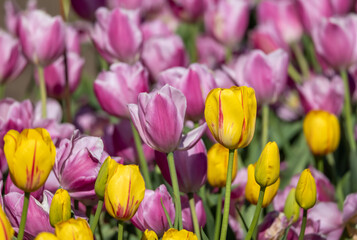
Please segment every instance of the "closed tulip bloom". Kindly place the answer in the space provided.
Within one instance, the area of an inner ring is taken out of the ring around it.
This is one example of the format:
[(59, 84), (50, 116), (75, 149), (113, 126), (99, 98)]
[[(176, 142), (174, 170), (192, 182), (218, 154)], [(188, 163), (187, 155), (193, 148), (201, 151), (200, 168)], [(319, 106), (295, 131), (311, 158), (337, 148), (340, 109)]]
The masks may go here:
[(109, 169), (107, 185), (105, 190), (105, 194), (104, 199), (107, 211), (110, 215), (118, 220), (124, 221), (132, 218), (136, 212), (145, 195), (145, 183), (138, 166), (134, 165), (124, 165), (113, 162), (109, 162)]
[(108, 179), (109, 166), (109, 162), (114, 161), (109, 155), (103, 163), (99, 171), (95, 184), (95, 192), (99, 199), (102, 200), (104, 199), (105, 189), (106, 184)]
[(198, 61), (199, 63), (204, 64), (208, 67), (213, 69), (217, 68), (220, 64), (224, 62), (225, 58), (225, 50), (224, 46), (219, 43), (213, 38), (209, 36), (198, 36), (196, 39), (196, 45)]
[(4, 151), (8, 163), (10, 175), (12, 180), (16, 186), (26, 192), (33, 192), (40, 188), (45, 182), (55, 162), (56, 151), (55, 147), (47, 130), (40, 128), (35, 129), (25, 129), (20, 133), (15, 130), (11, 130), (4, 136)]
[(208, 1), (202, 0), (175, 0), (170, 2), (170, 6), (175, 15), (182, 19), (186, 21), (194, 21), (198, 19), (205, 13), (208, 3)]
[(164, 232), (168, 230), (170, 226), (166, 217), (162, 204), (164, 205), (166, 210), (168, 213), (171, 222), (174, 222), (175, 216), (175, 209), (174, 204), (170, 195), (165, 186), (166, 185), (161, 184), (155, 191), (151, 190), (145, 190), (145, 194), (144, 198), (139, 207), (135, 215), (131, 219), (131, 221), (135, 227), (142, 231), (151, 230), (148, 232), (155, 232), (159, 238), (163, 236)]
[(197, 236), (192, 232), (188, 231), (184, 229), (179, 231), (179, 230), (171, 228), (166, 232), (165, 233), (162, 239), (163, 240), (197, 240)]
[(347, 0), (330, 0), (333, 8), (336, 15), (342, 15), (348, 13), (351, 9), (353, 5), (353, 1)]
[[(189, 231), (194, 231), (194, 226), (193, 226), (191, 210), (189, 205), (189, 201), (188, 197), (185, 195), (181, 197), (182, 209), (182, 213), (183, 229), (185, 229)], [(206, 223), (206, 215), (203, 204), (202, 200), (199, 196), (195, 194), (194, 196), (195, 208), (199, 229), (204, 228)]]
[(296, 189), (294, 188), (292, 188), (289, 193), (285, 202), (284, 211), (284, 213), (286, 217), (288, 220), (293, 222), (294, 223), (299, 219), (300, 213), (300, 208), (297, 202), (296, 201), (295, 195)]
[(310, 111), (306, 116), (304, 120), (303, 127), (305, 137), (311, 151), (315, 155), (327, 155), (327, 154), (335, 151), (339, 144), (340, 138), (340, 129), (339, 122), (336, 116), (332, 114), (325, 111), (315, 110), (317, 111)]
[(23, 52), (27, 58), (35, 64), (38, 64), (42, 66), (46, 66), (53, 62), (64, 52), (65, 46), (65, 36), (66, 32), (65, 25), (62, 20), (60, 16), (52, 17), (43, 11), (41, 10), (31, 10), (22, 15), (19, 25), (19, 36), (21, 43)]
[[(247, 200), (251, 203), (255, 205), (257, 204), (259, 195), (260, 187), (258, 183), (256, 182), (255, 177), (255, 166), (252, 164), (250, 164), (247, 169), (248, 173), (248, 178), (245, 190), (245, 196)], [(274, 198), (278, 190), (280, 183), (280, 178), (278, 178), (278, 180), (273, 184), (267, 187), (266, 187), (262, 205), (263, 208), (267, 207), (272, 201)]]
[(96, 17), (97, 21), (91, 34), (91, 37), (98, 51), (104, 59), (111, 63), (117, 61), (121, 61), (131, 63), (135, 62), (139, 57), (143, 38), (137, 20), (138, 12), (130, 11), (117, 8), (111, 11), (101, 6), (96, 12)]
[(129, 112), (126, 104), (137, 103), (139, 93), (149, 91), (148, 77), (148, 73), (144, 66), (139, 61), (133, 65), (131, 65), (124, 63), (116, 63), (110, 66), (110, 70), (100, 73), (94, 83), (94, 91), (101, 106), (105, 111), (112, 115), (119, 117), (129, 118)]
[(268, 142), (264, 148), (256, 165), (255, 170), (255, 179), (258, 184), (262, 187), (265, 187), (270, 186), (276, 182), (278, 180), (280, 172), (280, 158), (279, 149), (276, 143), (277, 142)]
[(71, 201), (70, 196), (66, 190), (62, 189), (58, 189), (54, 195), (52, 199), (51, 205), (50, 207), (49, 218), (50, 222), (53, 227), (58, 223), (69, 220), (71, 217)]
[(95, 13), (98, 8), (103, 7), (105, 6), (107, 1), (105, 0), (71, 0), (71, 5), (73, 10), (82, 18), (93, 21), (95, 18)]
[(301, 174), (298, 182), (296, 187), (295, 196), (296, 200), (300, 207), (306, 210), (311, 208), (315, 205), (317, 197), (316, 189), (316, 185), (314, 177), (311, 174), (310, 169), (305, 169)]
[(249, 145), (254, 135), (255, 128), (257, 104), (254, 89), (247, 87), (238, 87), (234, 86), (229, 89), (224, 89), (218, 88), (214, 89), (208, 94), (205, 105), (205, 118), (208, 126), (212, 134), (219, 143), (225, 147), (230, 149), (243, 148)]
[[(227, 171), (228, 165), (228, 161), (229, 149), (225, 148), (225, 147), (218, 143), (215, 143), (209, 150), (207, 154), (207, 179), (210, 185), (214, 187), (224, 187), (226, 184)], [(237, 173), (238, 158), (238, 155), (236, 151), (234, 154), (233, 168), (232, 173), (232, 182), (235, 178)]]
[(38, 234), (35, 239), (36, 240), (59, 240), (54, 234), (46, 232), (41, 232), (43, 233)]
[(350, 14), (342, 17), (332, 17), (326, 20), (323, 20), (317, 27), (313, 29), (312, 34), (312, 38), (317, 52), (322, 58), (325, 61), (333, 68), (344, 68), (348, 67), (357, 61), (357, 47), (356, 43), (357, 27), (357, 16), (354, 14)]
[(72, 218), (64, 222), (60, 223), (55, 226), (55, 232), (56, 236), (60, 239), (64, 239), (83, 240), (93, 240), (94, 238), (91, 230), (89, 226), (87, 221), (82, 218), (80, 218), (74, 219)]
[(158, 237), (154, 231), (149, 231), (151, 230), (146, 229), (142, 236), (141, 240), (158, 240)]
[(0, 230), (0, 235), (1, 239), (6, 240), (12, 240), (12, 239), (14, 235), (14, 231), (9, 221), (2, 208), (1, 206), (0, 209), (0, 220), (2, 228), (1, 226)]

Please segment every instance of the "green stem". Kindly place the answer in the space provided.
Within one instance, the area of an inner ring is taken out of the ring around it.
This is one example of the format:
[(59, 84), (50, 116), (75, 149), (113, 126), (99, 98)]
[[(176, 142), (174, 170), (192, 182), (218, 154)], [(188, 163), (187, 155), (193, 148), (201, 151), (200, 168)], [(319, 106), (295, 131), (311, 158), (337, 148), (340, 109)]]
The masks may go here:
[(67, 51), (65, 51), (63, 55), (64, 59), (64, 66), (65, 80), (65, 84), (64, 101), (66, 117), (66, 121), (68, 122), (72, 122), (71, 109), (71, 96), (69, 84), (68, 63)]
[(39, 65), (37, 66), (38, 70), (38, 75), (40, 86), (40, 94), (42, 106), (42, 117), (43, 119), (47, 118), (47, 109), (46, 102), (47, 98), (45, 82), (44, 75), (44, 70), (42, 66)]
[(245, 240), (247, 240), (251, 239), (254, 231), (256, 227), (259, 217), (262, 208), (263, 198), (264, 200), (265, 189), (267, 188), (263, 187), (260, 187), (260, 189), (258, 201), (255, 211), (253, 219), (249, 228), (249, 230), (245, 238)]
[(118, 221), (118, 240), (123, 240), (124, 226), (124, 222), (122, 221)]
[(101, 240), (105, 240), (104, 239), (103, 235), (100, 221), (98, 221), (98, 228), (99, 236)]
[(262, 148), (263, 150), (268, 140), (268, 136), (269, 114), (269, 108), (268, 104), (264, 104), (262, 107), (262, 128), (261, 145)]
[(336, 187), (337, 179), (337, 170), (335, 164), (335, 160), (333, 154), (334, 153), (330, 153), (326, 155), (327, 161), (327, 162), (329, 165), (332, 171), (332, 181)]
[(234, 153), (235, 149), (229, 149), (229, 154), (228, 165), (226, 182), (225, 197), (224, 207), (222, 223), (220, 240), (221, 239), (226, 239), (228, 225), (228, 221), (230, 205), (231, 191), (232, 175), (233, 169)]
[(297, 43), (293, 43), (291, 46), (298, 63), (300, 69), (302, 73), (304, 79), (308, 78), (309, 76), (309, 67), (307, 62), (301, 50), (299, 45)]
[(0, 99), (3, 99), (5, 96), (5, 91), (6, 85), (3, 83), (4, 84), (0, 84)]
[(314, 156), (315, 158), (315, 165), (318, 170), (322, 173), (324, 172), (324, 168), (323, 157), (321, 156)]
[(133, 133), (135, 144), (139, 159), (140, 166), (147, 189), (152, 189), (152, 183), (151, 181), (147, 163), (143, 150), (141, 140), (139, 135), (135, 127), (131, 121), (132, 134)]
[(297, 84), (301, 84), (302, 83), (301, 76), (299, 73), (291, 63), (290, 63), (288, 67), (288, 74), (293, 81)]
[(93, 221), (91, 223), (90, 227), (93, 234), (95, 233), (95, 230), (99, 220), (100, 215), (102, 211), (103, 204), (103, 200), (99, 200), (97, 206), (97, 207)]
[(162, 198), (160, 198), (162, 209), (163, 207), (164, 212), (170, 228), (173, 228), (173, 226), (170, 216), (167, 211), (166, 207), (164, 206)]
[(226, 64), (230, 62), (232, 60), (233, 56), (233, 54), (231, 48), (227, 47), (226, 50), (226, 56), (225, 60)]
[(307, 210), (304, 209), (303, 213), (303, 217), (302, 222), (300, 234), (299, 236), (299, 240), (303, 240), (304, 239), (304, 235), (306, 226), (307, 218)]
[(195, 205), (194, 194), (192, 193), (188, 193), (189, 204), (191, 212), (192, 220), (194, 228), (194, 230), (198, 240), (202, 239), (201, 238), (200, 233), (200, 229), (196, 212)]
[[(170, 174), (173, 190), (175, 206), (176, 217), (177, 221), (175, 219), (175, 228), (179, 229), (177, 230), (182, 230), (183, 225), (182, 224), (182, 219), (181, 204), (179, 188), (178, 183), (176, 170), (174, 161), (174, 157), (173, 152), (169, 152), (167, 156)], [(177, 227), (176, 225), (177, 222)]]
[(218, 240), (220, 235), (220, 231), (222, 215), (222, 202), (223, 188), (222, 188), (218, 196), (216, 212), (216, 215), (215, 220), (216, 218), (215, 225), (214, 240)]
[(249, 229), (243, 216), (240, 210), (239, 209), (239, 208), (236, 204), (236, 209), (242, 221), (244, 227), (247, 232), (248, 232)]
[(321, 67), (317, 59), (317, 58), (314, 45), (311, 39), (311, 38), (306, 35), (304, 35), (302, 39), (302, 41), (307, 50), (308, 57), (310, 58), (314, 71), (314, 72), (318, 73), (321, 73)]
[(25, 226), (27, 217), (29, 202), (30, 194), (29, 192), (25, 192), (24, 196), (23, 207), (19, 229), (17, 240), (22, 240), (24, 235)]
[(290, 223), (286, 229), (285, 229), (283, 238), (282, 239), (282, 240), (286, 240), (287, 238), (287, 236), (291, 227), (291, 225)]

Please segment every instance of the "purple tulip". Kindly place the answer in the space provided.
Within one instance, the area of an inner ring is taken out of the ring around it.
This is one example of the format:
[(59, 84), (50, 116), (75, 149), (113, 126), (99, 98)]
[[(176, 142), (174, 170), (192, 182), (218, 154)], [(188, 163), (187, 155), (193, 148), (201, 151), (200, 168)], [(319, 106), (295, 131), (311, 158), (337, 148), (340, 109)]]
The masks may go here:
[(172, 68), (161, 72), (158, 78), (158, 82), (163, 85), (168, 84), (178, 89), (185, 95), (187, 102), (186, 118), (196, 122), (203, 118), (203, 116), (205, 105), (205, 101), (208, 94), (212, 89), (217, 87), (216, 83), (210, 71), (206, 66), (200, 64), (194, 63), (187, 69), (180, 67)]
[(94, 189), (94, 185), (101, 165), (107, 155), (103, 151), (104, 146), (102, 141), (99, 137), (81, 136), (77, 130), (70, 140), (64, 138), (60, 143), (59, 148), (57, 148), (56, 161), (53, 170), (62, 188), (68, 191), (70, 195), (73, 199), (90, 201), (96, 199), (96, 195)]
[(348, 13), (351, 9), (353, 5), (353, 1), (349, 0), (330, 0), (332, 4), (335, 14), (340, 15), (342, 15)]
[(133, 225), (142, 231), (148, 229), (153, 231), (160, 237), (170, 228), (162, 205), (163, 204), (168, 213), (170, 217), (171, 222), (173, 223), (175, 218), (175, 210), (173, 202), (171, 197), (165, 186), (166, 185), (160, 185), (155, 191), (151, 190), (145, 190), (145, 196), (138, 209), (131, 221)]
[(52, 194), (56, 194), (55, 193), (60, 187), (60, 185), (57, 178), (56, 177), (53, 171), (54, 170), (52, 170), (49, 175), (44, 185), (44, 190), (46, 190), (52, 193)]
[(247, 86), (252, 87), (255, 91), (257, 102), (261, 104), (265, 104), (274, 103), (285, 88), (287, 79), (287, 73), (289, 58), (288, 54), (284, 50), (279, 49), (267, 55), (260, 50), (254, 50), (240, 57), (233, 66), (234, 70), (227, 69), (228, 71), (239, 86)]
[[(188, 197), (184, 195), (184, 196), (179, 197), (181, 198), (182, 210), (182, 217), (183, 229), (193, 232), (194, 230), (192, 219), (191, 211), (190, 209)], [(194, 197), (195, 207), (198, 223), (200, 229), (205, 227), (206, 222), (206, 215), (202, 201), (199, 196), (195, 194)]]
[[(265, 217), (263, 221), (258, 227), (258, 232), (257, 239), (265, 240), (276, 239), (280, 239), (283, 237), (286, 230), (289, 224), (288, 220), (283, 213), (275, 211), (273, 211), (268, 213)], [(293, 231), (294, 230), (289, 230), (288, 234), (287, 235), (287, 239), (292, 240), (298, 239), (296, 233), (295, 235)], [(296, 235), (296, 239), (294, 236)]]
[(297, 10), (296, 3), (294, 0), (284, 0), (280, 1), (270, 0), (264, 0), (258, 5), (257, 10), (257, 16), (259, 24), (270, 22), (275, 25), (278, 30), (282, 36), (285, 42), (289, 44), (298, 41), (301, 37), (303, 33), (303, 28), (301, 23), (299, 17)]
[(105, 114), (98, 113), (91, 107), (87, 105), (81, 107), (76, 113), (74, 121), (74, 124), (81, 132), (91, 136), (103, 137), (105, 133), (105, 129), (110, 123), (108, 116)]
[[(25, 230), (24, 239), (33, 239), (41, 232), (49, 232), (54, 233), (54, 228), (50, 225), (49, 218), (49, 211), (53, 196), (50, 192), (44, 190), (43, 195), (43, 199), (42, 203), (37, 200), (32, 196), (30, 196), (28, 210), (27, 221), (25, 226)], [(22, 209), (24, 197), (24, 194), (16, 192), (11, 192), (4, 196), (4, 206), (5, 212), (12, 226), (17, 233), (21, 219)]]
[[(342, 218), (344, 224), (349, 224), (349, 223), (353, 224), (353, 227), (356, 223), (356, 221), (355, 217), (357, 214), (357, 193), (352, 193), (348, 195), (347, 195), (344, 201), (343, 211)], [(349, 231), (352, 230), (348, 228), (351, 228), (347, 226), (347, 230)]]
[(138, 99), (138, 104), (129, 104), (128, 106), (131, 118), (143, 141), (145, 143), (155, 150), (166, 153), (172, 152), (177, 149), (180, 150), (185, 150), (190, 148), (199, 140), (206, 128), (206, 124), (203, 125), (193, 130), (186, 135), (182, 135), (186, 108), (186, 100), (184, 95), (178, 90), (168, 85), (166, 85), (159, 90), (148, 93), (140, 93)]
[(201, 36), (196, 39), (196, 46), (198, 57), (198, 62), (206, 65), (210, 68), (214, 68), (224, 62), (225, 58), (225, 54), (226, 54), (224, 46), (219, 43), (212, 38), (208, 36)]
[(172, 35), (165, 37), (153, 37), (144, 42), (143, 48), (142, 57), (143, 62), (148, 69), (155, 82), (160, 72), (169, 68), (177, 66), (186, 66), (187, 61), (187, 57), (184, 45), (181, 38), (176, 35)]
[(117, 63), (110, 66), (110, 70), (105, 72), (100, 73), (94, 83), (94, 91), (100, 104), (105, 111), (112, 115), (119, 117), (129, 118), (129, 112), (127, 108), (128, 104), (132, 103), (136, 104), (139, 93), (149, 91), (148, 80), (148, 72), (139, 61), (138, 62), (134, 65), (129, 65), (125, 63)]
[(205, 0), (170, 0), (169, 2), (171, 8), (175, 15), (182, 19), (186, 21), (194, 21), (199, 19), (205, 13), (207, 6), (208, 2)]
[(298, 92), (294, 89), (287, 87), (280, 97), (279, 100), (274, 106), (276, 112), (279, 117), (280, 118), (285, 121), (292, 121), (296, 120), (300, 118), (304, 115), (304, 111), (302, 106), (301, 105), (301, 100), (300, 100)]
[(96, 12), (97, 21), (91, 34), (91, 37), (98, 51), (104, 59), (111, 63), (117, 61), (121, 61), (131, 63), (135, 62), (139, 58), (141, 46), (143, 38), (138, 23), (138, 12), (130, 11), (125, 11), (119, 8), (117, 8), (111, 11), (105, 8), (99, 8)]
[(344, 87), (342, 79), (336, 74), (331, 80), (323, 76), (312, 76), (300, 86), (298, 88), (303, 108), (304, 106), (305, 114), (312, 110), (322, 110), (327, 111), (336, 115), (340, 115), (344, 104)]
[[(16, 186), (13, 182), (9, 174), (7, 177), (5, 185), (5, 187), (4, 192), (6, 196), (8, 194), (14, 192), (22, 194), (24, 194), (24, 191), (16, 187)], [(34, 192), (32, 192), (29, 194), (37, 200), (41, 202), (43, 198), (44, 186), (43, 186)]]
[(323, 20), (317, 27), (313, 29), (312, 34), (313, 41), (316, 48), (316, 52), (333, 68), (346, 68), (348, 67), (357, 61), (357, 15), (351, 14), (343, 17), (332, 17), (327, 20)]
[(247, 2), (243, 0), (230, 0), (226, 1), (220, 1), (216, 4), (212, 4), (208, 9), (205, 14), (204, 20), (207, 31), (209, 33), (213, 36), (220, 42), (224, 45), (231, 48), (241, 41), (243, 37), (248, 26), (249, 16), (249, 6)]
[(153, 37), (166, 37), (170, 36), (174, 34), (173, 32), (166, 23), (162, 20), (158, 19), (155, 19), (151, 21), (146, 21), (141, 25), (141, 29), (143, 36), (144, 41), (145, 41)]
[(107, 4), (110, 8), (114, 9), (115, 8), (120, 8), (132, 10), (140, 9), (143, 4), (143, 2), (146, 0), (107, 0)]
[(92, 22), (95, 18), (95, 13), (98, 8), (103, 7), (106, 5), (106, 1), (108, 0), (71, 0), (71, 4), (74, 11), (81, 17), (88, 20), (92, 20)]
[(0, 29), (0, 52), (2, 53), (2, 57), (0, 59), (0, 84), (4, 84), (9, 81), (16, 78), (22, 71), (26, 65), (26, 60), (21, 52), (21, 48), (19, 42), (10, 35)]
[(233, 79), (224, 71), (220, 69), (218, 69), (214, 71), (214, 78), (216, 82), (217, 86), (217, 87), (222, 88), (229, 88), (236, 85)]
[[(191, 148), (187, 150), (183, 151), (174, 151), (174, 157), (175, 165), (177, 176), (179, 188), (180, 191), (186, 193), (192, 193), (196, 192), (205, 184), (207, 176), (207, 154), (205, 146), (202, 140), (200, 140)], [(168, 163), (167, 159), (166, 154), (155, 151), (155, 158), (156, 162), (159, 167), (164, 178), (172, 186)]]
[(62, 20), (60, 16), (52, 17), (43, 11), (39, 10), (33, 10), (24, 13), (21, 17), (19, 24), (19, 36), (21, 43), (23, 51), (26, 57), (35, 64), (38, 64), (42, 66), (46, 66), (55, 61), (63, 52), (65, 48), (65, 35), (66, 30), (65, 25)]

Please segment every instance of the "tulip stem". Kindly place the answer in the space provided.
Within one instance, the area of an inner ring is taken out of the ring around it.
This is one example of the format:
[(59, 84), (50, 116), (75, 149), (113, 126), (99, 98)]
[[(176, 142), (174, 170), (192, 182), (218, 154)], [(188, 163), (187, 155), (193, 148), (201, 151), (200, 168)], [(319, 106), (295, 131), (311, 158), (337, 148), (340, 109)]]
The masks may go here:
[(263, 200), (264, 198), (265, 190), (266, 188), (264, 187), (260, 187), (259, 197), (258, 200), (254, 215), (253, 219), (249, 228), (249, 230), (245, 238), (245, 240), (247, 240), (251, 239), (254, 231), (256, 227), (259, 217), (262, 207)]
[(6, 86), (3, 82), (1, 85), (0, 83), (0, 99), (3, 99), (5, 95), (5, 90)]
[(27, 217), (29, 202), (30, 193), (29, 192), (25, 192), (24, 196), (23, 207), (21, 218), (17, 240), (22, 240), (24, 235), (25, 226)]
[(301, 77), (299, 73), (291, 63), (290, 63), (288, 67), (288, 74), (293, 80), (296, 84), (301, 84), (302, 82)]
[(99, 200), (97, 206), (97, 207), (94, 218), (90, 225), (91, 230), (94, 235), (95, 231), (95, 230), (99, 220), (100, 215), (102, 210), (103, 204), (103, 200)]
[(152, 189), (152, 184), (149, 173), (147, 162), (143, 151), (142, 144), (140, 137), (135, 127), (131, 121), (132, 134), (133, 133), (135, 144), (139, 159), (140, 166), (147, 189)]
[(303, 240), (304, 239), (304, 235), (306, 226), (307, 218), (307, 210), (304, 209), (303, 212), (303, 216), (301, 228), (299, 238), (299, 240)]
[(220, 230), (222, 215), (222, 203), (223, 187), (219, 193), (217, 201), (216, 215), (215, 220), (216, 218), (215, 225), (214, 240), (218, 240), (220, 235)]
[(268, 136), (269, 114), (269, 108), (268, 104), (264, 104), (262, 107), (262, 131), (261, 140), (262, 148), (263, 150), (268, 140)]
[(323, 157), (321, 156), (315, 156), (315, 164), (317, 169), (322, 173), (324, 172), (324, 168)]
[(315, 48), (313, 43), (311, 39), (308, 35), (304, 35), (302, 38), (303, 45), (305, 46), (307, 50), (307, 54), (311, 61), (313, 68), (316, 73), (321, 73), (321, 67), (317, 59), (316, 53), (315, 52)]
[(174, 161), (174, 157), (173, 152), (169, 152), (167, 156), (169, 168), (170, 175), (172, 184), (174, 197), (175, 207), (175, 228), (179, 229), (177, 230), (182, 230), (183, 225), (182, 224), (182, 219), (181, 204), (179, 188), (178, 183), (176, 170)]
[(229, 149), (229, 155), (227, 173), (226, 184), (225, 195), (225, 199), (223, 215), (220, 240), (221, 239), (226, 239), (228, 225), (229, 211), (230, 207), (231, 189), (232, 178), (233, 166), (234, 155), (235, 149)]
[(226, 64), (228, 63), (232, 60), (233, 56), (233, 53), (231, 48), (230, 47), (226, 47), (225, 64), (226, 62)]
[(38, 75), (40, 86), (40, 93), (42, 109), (42, 117), (43, 119), (47, 118), (47, 108), (46, 103), (47, 97), (45, 81), (44, 76), (44, 70), (42, 66), (39, 65), (37, 66), (38, 70)]
[(66, 50), (63, 55), (64, 61), (65, 87), (64, 97), (64, 101), (66, 117), (66, 121), (68, 122), (72, 122), (71, 109), (71, 96), (69, 84), (69, 80), (68, 61), (68, 56)]
[(201, 238), (200, 233), (200, 229), (197, 217), (195, 206), (194, 194), (192, 193), (188, 193), (189, 203), (190, 208), (191, 212), (192, 220), (194, 228), (194, 230), (198, 240), (202, 239)]
[(291, 46), (298, 63), (300, 69), (302, 73), (304, 79), (309, 77), (309, 67), (307, 62), (304, 56), (302, 51), (301, 51), (300, 47), (297, 43), (293, 43)]
[(122, 221), (118, 221), (118, 240), (123, 240), (124, 226), (124, 222)]
[(243, 216), (238, 206), (236, 205), (235, 207), (242, 221), (244, 228), (248, 233), (249, 229)]

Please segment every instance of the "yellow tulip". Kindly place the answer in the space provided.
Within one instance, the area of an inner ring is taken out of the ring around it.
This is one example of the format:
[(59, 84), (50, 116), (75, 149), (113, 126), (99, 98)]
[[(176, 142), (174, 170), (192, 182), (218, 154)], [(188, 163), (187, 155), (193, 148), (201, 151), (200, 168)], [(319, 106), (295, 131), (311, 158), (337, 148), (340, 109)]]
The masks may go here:
[(315, 205), (317, 196), (315, 179), (313, 177), (310, 171), (310, 169), (306, 169), (301, 173), (296, 189), (295, 196), (296, 200), (300, 207), (306, 210), (311, 208)]
[(58, 223), (69, 220), (71, 217), (71, 201), (69, 193), (66, 190), (62, 189), (58, 189), (54, 195), (51, 204), (49, 214), (50, 223), (53, 227)]
[(336, 116), (328, 112), (319, 110), (317, 111), (310, 111), (306, 116), (304, 120), (303, 126), (304, 134), (308, 144), (311, 151), (314, 155), (325, 155), (335, 151), (339, 144), (340, 138), (340, 129), (339, 122)]
[(254, 135), (256, 118), (257, 104), (254, 90), (251, 88), (243, 86), (239, 87), (234, 86), (228, 89), (224, 89), (218, 88), (211, 90), (206, 99), (205, 108), (205, 118), (208, 126), (212, 134), (219, 143), (229, 149), (244, 148), (250, 143)]
[(284, 208), (284, 213), (287, 219), (292, 221), (294, 224), (299, 218), (300, 212), (300, 208), (297, 202), (296, 203), (295, 192), (296, 192), (295, 188), (292, 188), (289, 193), (286, 200)]
[[(226, 184), (227, 173), (228, 163), (229, 149), (225, 148), (225, 147), (218, 143), (215, 143), (209, 150), (207, 154), (207, 179), (210, 185), (214, 187), (224, 187)], [(234, 180), (236, 176), (237, 170), (237, 166), (238, 156), (236, 151), (234, 154), (233, 169), (232, 176), (232, 180)]]
[(46, 181), (54, 165), (56, 153), (56, 149), (47, 130), (42, 128), (37, 128), (35, 129), (25, 129), (20, 133), (14, 130), (8, 131), (4, 138), (4, 150), (8, 165), (11, 178), (16, 186), (26, 192), (33, 192), (40, 188)]
[(119, 164), (112, 160), (109, 164), (109, 168), (107, 184), (106, 186), (104, 199), (106, 208), (109, 214), (118, 220), (128, 220), (132, 218), (136, 212), (140, 204), (144, 197), (145, 191), (145, 183), (137, 165), (125, 165)]
[(55, 233), (57, 237), (57, 238), (65, 240), (67, 239), (80, 240), (94, 240), (93, 235), (91, 230), (86, 220), (85, 220), (81, 218), (74, 219), (72, 218), (68, 220), (57, 224), (56, 223), (55, 229)]
[(38, 234), (35, 239), (36, 240), (59, 240), (54, 234), (46, 232), (41, 232), (43, 233)]
[(258, 184), (262, 187), (266, 187), (271, 185), (275, 183), (279, 177), (280, 171), (280, 156), (278, 147), (276, 143), (274, 142), (268, 142), (262, 152), (258, 161), (255, 168), (255, 179)]
[(170, 229), (164, 233), (162, 240), (197, 240), (197, 236), (195, 234), (184, 229), (179, 231), (176, 229), (170, 228), (172, 229)]
[[(247, 169), (248, 175), (247, 183), (246, 185), (245, 192), (245, 196), (247, 200), (251, 203), (255, 205), (257, 204), (260, 190), (260, 185), (256, 182), (255, 177), (255, 166), (252, 164), (250, 164)], [(271, 203), (275, 196), (279, 187), (280, 183), (280, 178), (278, 178), (278, 180), (273, 184), (267, 187), (266, 186), (262, 207), (264, 208), (268, 206)]]
[(141, 240), (158, 240), (158, 238), (157, 234), (153, 231), (146, 229), (142, 236)]
[(0, 221), (1, 225), (0, 230), (0, 239), (8, 240), (12, 240), (14, 233), (14, 231), (8, 219), (1, 206), (0, 204)]

